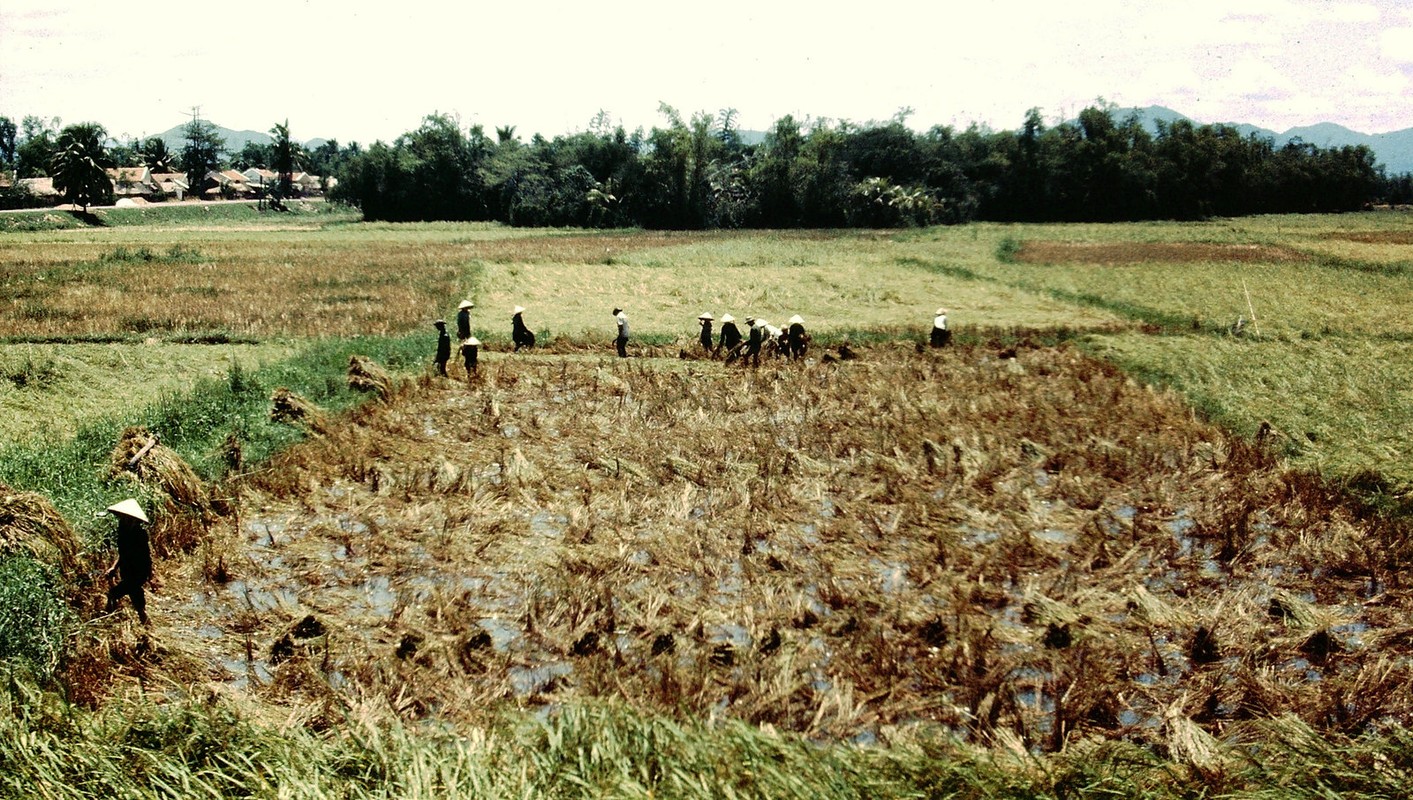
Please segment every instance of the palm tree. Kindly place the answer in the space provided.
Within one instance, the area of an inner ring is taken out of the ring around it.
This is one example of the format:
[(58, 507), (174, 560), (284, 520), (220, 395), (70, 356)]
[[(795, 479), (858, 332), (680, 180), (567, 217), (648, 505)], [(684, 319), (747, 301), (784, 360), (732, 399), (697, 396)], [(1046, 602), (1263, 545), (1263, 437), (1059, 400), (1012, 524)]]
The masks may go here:
[(144, 166), (148, 168), (155, 173), (169, 173), (174, 171), (175, 155), (170, 150), (165, 140), (160, 137), (154, 136), (148, 138), (138, 146), (138, 151)]
[(105, 170), (115, 165), (103, 143), (107, 136), (106, 128), (96, 123), (80, 123), (64, 128), (56, 141), (50, 167), (54, 187), (71, 203), (81, 205), (86, 214), (89, 205), (110, 198), (112, 191), (112, 183)]

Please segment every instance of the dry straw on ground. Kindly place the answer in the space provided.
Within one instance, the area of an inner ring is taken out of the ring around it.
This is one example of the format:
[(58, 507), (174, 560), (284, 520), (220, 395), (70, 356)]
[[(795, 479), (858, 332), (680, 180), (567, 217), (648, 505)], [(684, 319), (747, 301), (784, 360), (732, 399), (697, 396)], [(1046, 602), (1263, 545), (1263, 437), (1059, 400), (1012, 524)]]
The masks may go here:
[[(246, 482), (238, 527), (221, 530), (229, 571), (216, 581), (194, 561), (175, 573), (154, 618), (183, 648), (172, 664), (206, 660), (217, 683), (302, 707), (378, 700), (411, 718), (475, 719), (502, 701), (536, 705), (567, 696), (609, 695), (654, 709), (729, 716), (826, 737), (889, 736), (913, 724), (937, 725), (978, 741), (1057, 749), (1081, 735), (1151, 741), (1205, 769), (1208, 737), (1270, 715), (1295, 714), (1317, 729), (1351, 732), (1404, 717), (1413, 706), (1409, 604), (1396, 569), (1410, 540), (1402, 529), (1364, 516), (1313, 479), (1284, 471), (1264, 447), (1232, 440), (1200, 422), (1174, 397), (1145, 388), (1069, 348), (963, 349), (916, 354), (905, 347), (863, 349), (857, 362), (724, 368), (718, 363), (511, 357), (484, 364), (477, 383), (427, 378), (390, 403), (330, 424), (325, 435), (287, 452)], [(322, 633), (296, 637), (295, 627), (312, 615)]]

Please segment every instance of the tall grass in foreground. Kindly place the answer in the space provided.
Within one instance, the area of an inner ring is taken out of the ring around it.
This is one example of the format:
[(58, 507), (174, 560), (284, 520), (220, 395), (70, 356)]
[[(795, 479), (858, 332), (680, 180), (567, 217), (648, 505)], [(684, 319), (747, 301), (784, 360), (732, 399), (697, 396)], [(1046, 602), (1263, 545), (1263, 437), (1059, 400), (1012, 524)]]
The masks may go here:
[(97, 713), (82, 711), (12, 681), (0, 701), (0, 796), (21, 798), (156, 797), (405, 798), (969, 798), (1194, 797), (1367, 798), (1399, 796), (1413, 775), (1413, 737), (1401, 730), (1358, 740), (1326, 740), (1281, 719), (1271, 724), (1259, 741), (1217, 746), (1208, 769), (1181, 767), (1128, 744), (1087, 743), (1053, 756), (971, 749), (946, 740), (923, 740), (887, 749), (815, 744), (796, 736), (734, 722), (686, 722), (639, 713), (611, 704), (572, 704), (538, 718), (513, 713), (484, 728), (460, 732), (414, 729), (367, 708), (349, 708), (346, 718), (327, 734), (260, 720), (225, 701), (111, 707)]

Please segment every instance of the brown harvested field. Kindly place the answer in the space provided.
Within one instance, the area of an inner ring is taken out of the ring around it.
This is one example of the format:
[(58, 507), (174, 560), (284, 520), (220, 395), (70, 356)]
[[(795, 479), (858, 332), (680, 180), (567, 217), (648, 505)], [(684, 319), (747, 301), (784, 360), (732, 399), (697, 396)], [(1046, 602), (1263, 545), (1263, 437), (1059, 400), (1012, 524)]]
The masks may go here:
[(502, 236), (494, 237), (401, 234), (379, 238), (268, 231), (258, 238), (181, 232), (175, 241), (123, 244), (64, 241), (0, 242), (0, 337), (100, 336), (126, 332), (168, 334), (217, 332), (245, 337), (383, 335), (404, 333), (421, 327), (433, 317), (454, 310), (457, 299), (473, 293), (480, 262), (607, 264), (634, 252), (693, 243), (702, 237), (675, 234)]
[(536, 707), (574, 696), (617, 696), (646, 708), (739, 718), (827, 738), (886, 738), (891, 725), (930, 721), (980, 741), (1012, 731), (1033, 747), (1056, 748), (1072, 731), (1184, 746), (1246, 720), (1296, 714), (1323, 730), (1357, 731), (1374, 721), (1408, 722), (1413, 703), (1413, 597), (1398, 577), (1408, 532), (1362, 520), (1312, 479), (1283, 470), (1260, 444), (1243, 444), (1204, 424), (1175, 396), (1143, 387), (1072, 349), (1021, 348), (1015, 355), (977, 347), (919, 354), (904, 346), (876, 346), (856, 361), (727, 368), (717, 362), (494, 356), (474, 383), (424, 378), (285, 453), (236, 484), (237, 509), (193, 555), (157, 566), (166, 584), (151, 604), (157, 658), (128, 658), (145, 646), (125, 613), (100, 624), (101, 652), (80, 685), (117, 677), (117, 691), (170, 683), (257, 694), (314, 723), (374, 697), (412, 719), (471, 721), (496, 712), (495, 698)]
[(1307, 261), (1308, 257), (1288, 248), (1268, 245), (1185, 242), (1132, 242), (1085, 243), (1047, 241), (1025, 241), (1013, 259), (1023, 263), (1064, 265), (1079, 264), (1124, 265), (1152, 263), (1206, 263), (1210, 262), (1263, 263), (1291, 263)]

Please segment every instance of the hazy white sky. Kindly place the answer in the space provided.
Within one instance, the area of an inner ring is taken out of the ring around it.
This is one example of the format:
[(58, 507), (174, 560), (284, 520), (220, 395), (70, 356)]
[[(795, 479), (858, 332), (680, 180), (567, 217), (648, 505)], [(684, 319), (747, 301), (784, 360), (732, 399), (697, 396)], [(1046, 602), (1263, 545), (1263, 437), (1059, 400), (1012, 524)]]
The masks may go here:
[(996, 129), (1017, 128), (1029, 107), (1039, 107), (1049, 123), (1072, 115), (1099, 97), (1122, 106), (1166, 105), (1201, 122), (1249, 122), (1278, 131), (1328, 120), (1368, 134), (1413, 128), (1413, 0), (1084, 0), (1025, 2), (878, 0), (851, 3), (733, 0), (689, 4), (664, 0), (530, 0), (526, 2), (247, 0), (243, 2), (4, 0), (0, 4), (0, 114), (101, 122), (115, 137), (151, 135), (187, 121), (193, 107), (223, 127), (264, 131), (287, 118), (294, 139), (391, 140), (436, 110), (487, 129), (513, 124), (522, 139), (537, 131), (551, 137), (585, 129), (600, 110), (630, 129), (663, 124), (660, 101), (689, 115), (735, 107), (741, 128), (764, 130), (780, 117), (881, 120), (911, 106), (913, 128), (980, 123)]

